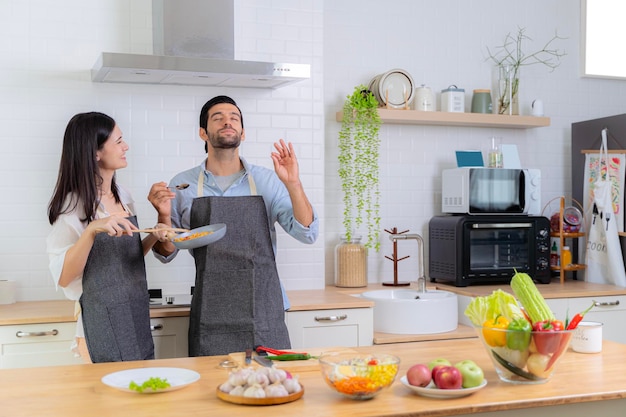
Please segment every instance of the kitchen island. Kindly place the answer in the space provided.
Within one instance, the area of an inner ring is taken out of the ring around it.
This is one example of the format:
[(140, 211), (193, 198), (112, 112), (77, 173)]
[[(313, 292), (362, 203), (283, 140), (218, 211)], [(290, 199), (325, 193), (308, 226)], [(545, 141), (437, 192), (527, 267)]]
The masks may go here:
[[(623, 360), (626, 355), (626, 345), (606, 341), (600, 354), (582, 354), (568, 351), (562, 359), (552, 379), (543, 385), (511, 385), (499, 380), (485, 350), (477, 339), (468, 339), (461, 342), (451, 340), (381, 345), (351, 349), (363, 352), (383, 352), (398, 355), (401, 361), (398, 377), (392, 386), (371, 400), (357, 401), (344, 398), (330, 389), (322, 379), (319, 369), (303, 368), (295, 372), (305, 391), (302, 398), (291, 403), (271, 406), (249, 406), (227, 403), (217, 398), (216, 389), (227, 377), (229, 371), (218, 366), (227, 356), (170, 359), (147, 361), (0, 370), (0, 416), (62, 416), (69, 417), (90, 415), (105, 416), (116, 415), (151, 416), (199, 416), (203, 415), (239, 417), (268, 415), (295, 416), (461, 416), (465, 415), (482, 416), (526, 416), (540, 417), (566, 414), (570, 417), (597, 415), (604, 417), (623, 416), (626, 405), (626, 366)], [(455, 399), (434, 399), (417, 396), (398, 381), (411, 365), (443, 356), (454, 362), (466, 359), (473, 359), (484, 369), (488, 383), (485, 388), (469, 396)], [(109, 373), (130, 368), (163, 366), (185, 368), (198, 372), (201, 376), (200, 380), (179, 390), (151, 395), (123, 392), (102, 384), (101, 378)]]

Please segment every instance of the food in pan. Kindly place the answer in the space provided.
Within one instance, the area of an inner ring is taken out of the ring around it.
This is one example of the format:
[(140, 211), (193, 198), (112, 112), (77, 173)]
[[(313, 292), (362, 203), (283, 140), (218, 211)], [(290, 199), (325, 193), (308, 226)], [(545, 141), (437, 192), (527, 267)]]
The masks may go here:
[(197, 232), (189, 234), (189, 235), (173, 239), (174, 242), (180, 242), (187, 241), (199, 238), (214, 233), (211, 231), (203, 231), (201, 232)]

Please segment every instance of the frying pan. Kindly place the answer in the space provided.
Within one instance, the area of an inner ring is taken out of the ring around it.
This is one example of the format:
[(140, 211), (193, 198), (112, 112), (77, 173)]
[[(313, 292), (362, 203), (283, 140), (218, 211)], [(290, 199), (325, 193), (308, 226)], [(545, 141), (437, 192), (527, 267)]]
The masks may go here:
[[(209, 225), (193, 229), (187, 232), (178, 234), (172, 238), (172, 243), (179, 249), (193, 249), (205, 246), (221, 239), (226, 233), (226, 224), (222, 223)], [(180, 241), (180, 239), (190, 236), (196, 233), (201, 233), (204, 232), (209, 232), (209, 234), (199, 237)]]

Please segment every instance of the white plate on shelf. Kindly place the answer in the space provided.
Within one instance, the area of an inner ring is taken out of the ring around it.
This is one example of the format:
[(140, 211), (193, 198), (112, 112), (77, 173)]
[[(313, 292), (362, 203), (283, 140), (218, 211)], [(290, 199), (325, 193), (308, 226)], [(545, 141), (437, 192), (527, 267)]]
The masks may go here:
[(452, 389), (438, 389), (432, 381), (427, 387), (414, 386), (409, 384), (406, 376), (403, 376), (400, 381), (404, 385), (415, 393), (422, 396), (427, 397), (440, 399), (451, 398), (458, 398), (470, 395), (485, 387), (487, 384), (486, 378), (481, 385), (472, 388)]
[(183, 368), (163, 367), (151, 367), (143, 368), (129, 369), (108, 374), (104, 376), (101, 380), (104, 384), (122, 391), (136, 393), (140, 393), (129, 388), (130, 381), (133, 381), (139, 385), (152, 377), (157, 377), (162, 379), (166, 379), (170, 383), (170, 387), (155, 391), (149, 389), (142, 392), (144, 394), (160, 393), (172, 391), (182, 388), (199, 380), (200, 376), (197, 372)]
[(378, 90), (378, 94), (383, 104), (393, 108), (404, 108), (410, 105), (414, 97), (414, 83), (412, 78), (408, 72), (400, 69), (396, 69), (387, 72), (381, 76), (377, 84)]

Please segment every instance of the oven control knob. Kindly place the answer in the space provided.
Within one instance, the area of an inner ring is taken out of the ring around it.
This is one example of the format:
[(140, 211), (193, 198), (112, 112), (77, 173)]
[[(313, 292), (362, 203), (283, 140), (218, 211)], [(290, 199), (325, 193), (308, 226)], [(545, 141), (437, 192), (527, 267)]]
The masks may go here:
[(549, 251), (549, 247), (548, 246), (544, 244), (539, 244), (537, 248), (539, 252), (544, 253)]
[(544, 270), (548, 268), (549, 264), (549, 263), (546, 259), (542, 258), (537, 261), (539, 269), (544, 269)]
[(542, 238), (547, 238), (549, 234), (548, 230), (546, 229), (540, 229), (538, 233), (539, 237)]

